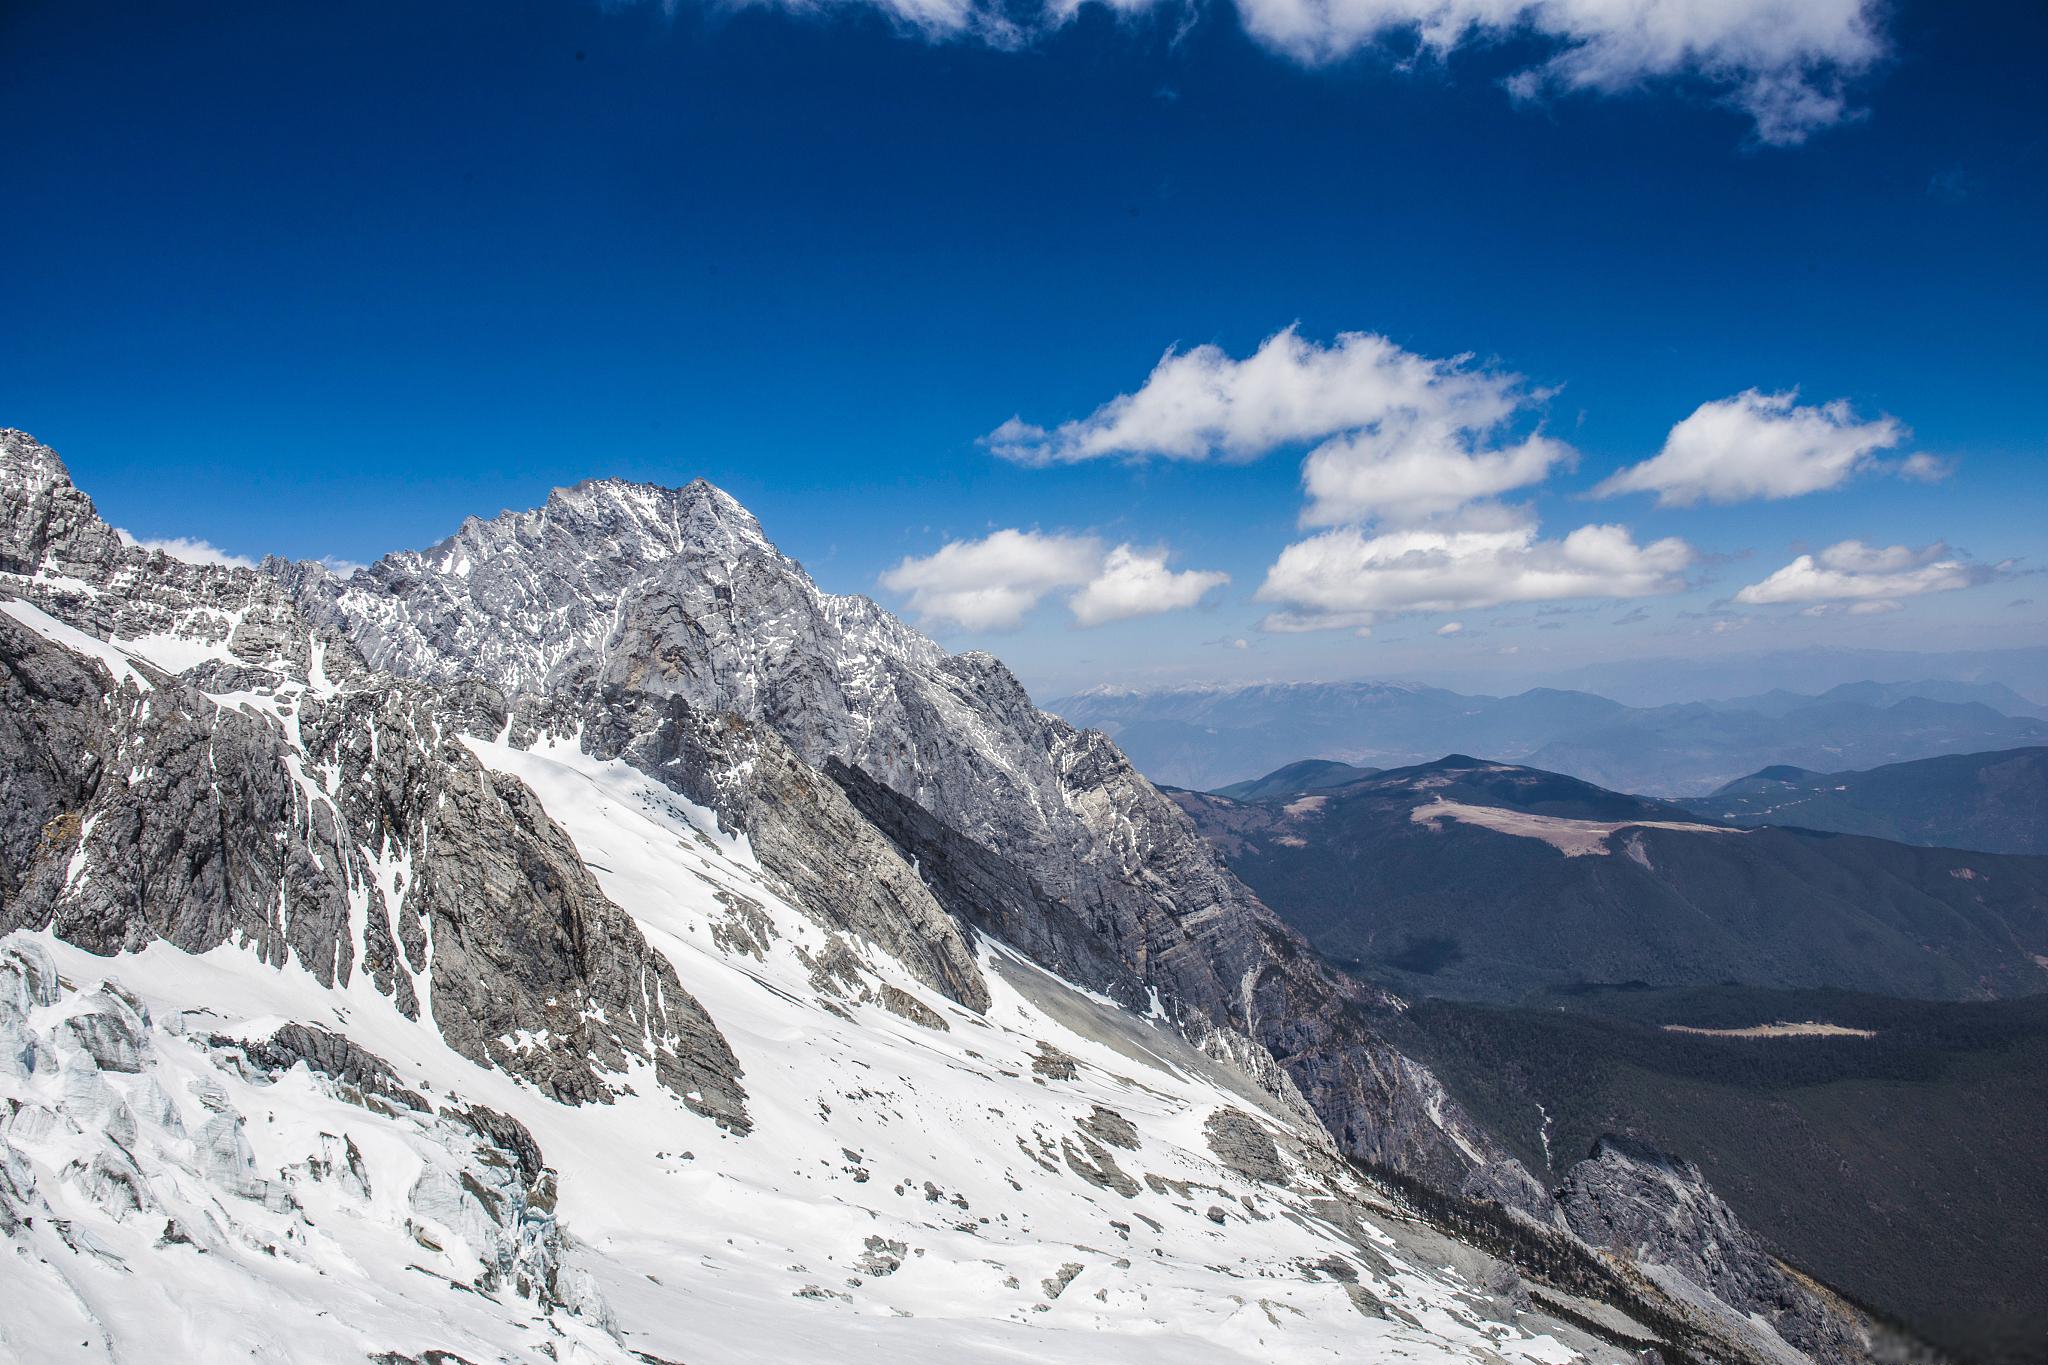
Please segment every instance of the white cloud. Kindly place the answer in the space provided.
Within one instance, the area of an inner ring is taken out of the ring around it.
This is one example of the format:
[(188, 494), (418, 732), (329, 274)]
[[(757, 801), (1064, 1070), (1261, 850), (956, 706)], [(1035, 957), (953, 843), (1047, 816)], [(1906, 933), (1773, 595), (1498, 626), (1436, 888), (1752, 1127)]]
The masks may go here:
[(1574, 455), (1565, 444), (1537, 435), (1500, 444), (1504, 427), (1539, 401), (1520, 376), (1475, 366), (1469, 356), (1435, 359), (1412, 353), (1380, 335), (1344, 332), (1328, 347), (1304, 340), (1290, 326), (1239, 361), (1213, 344), (1165, 354), (1138, 391), (1114, 398), (1088, 416), (1047, 429), (1012, 418), (984, 440), (1002, 458), (1040, 467), (1102, 458), (1249, 461), (1286, 446), (1320, 441), (1303, 463), (1307, 525), (1325, 525), (1371, 518), (1416, 520), (1538, 482)]
[(1918, 482), (1931, 483), (1939, 482), (1949, 477), (1954, 471), (1954, 462), (1926, 452), (1917, 452), (1907, 457), (1894, 468), (1899, 477)]
[(1582, 526), (1560, 540), (1539, 540), (1532, 520), (1516, 524), (1448, 529), (1417, 528), (1370, 535), (1355, 526), (1326, 532), (1285, 548), (1256, 595), (1283, 608), (1265, 622), (1266, 629), (1285, 631), (1369, 626), (1380, 614), (1421, 611), (1458, 611), (1514, 603), (1583, 598), (1632, 598), (1678, 591), (1694, 553), (1682, 540), (1668, 539), (1638, 546), (1624, 526)]
[(883, 587), (908, 595), (910, 609), (926, 622), (949, 623), (970, 630), (1012, 629), (1048, 592), (1089, 582), (1102, 562), (1102, 547), (1096, 538), (1003, 529), (980, 540), (950, 542), (929, 557), (905, 559), (880, 577)]
[(1452, 621), (1437, 628), (1435, 635), (1446, 637), (1461, 633), (1464, 628), (1462, 622)]
[[(1617, 472), (1593, 490), (1601, 497), (1637, 492), (1655, 492), (1659, 506), (1783, 499), (1832, 488), (1874, 463), (1876, 452), (1894, 447), (1907, 436), (1906, 428), (1890, 417), (1858, 422), (1845, 399), (1809, 407), (1796, 405), (1796, 391), (1768, 394), (1752, 389), (1730, 398), (1705, 403), (1671, 429), (1660, 453), (1650, 460)], [(1943, 466), (1934, 457), (1915, 455), (1902, 463), (1901, 472), (1917, 478), (1939, 477)]]
[[(1552, 93), (1626, 94), (1655, 81), (1700, 80), (1752, 119), (1760, 142), (1795, 145), (1818, 130), (1857, 116), (1847, 87), (1885, 56), (1877, 0), (1235, 0), (1244, 29), (1262, 45), (1306, 66), (1328, 65), (1374, 47), (1393, 52), (1405, 68), (1413, 48), (1441, 60), (1460, 48), (1531, 38), (1543, 48), (1543, 59), (1510, 77), (1506, 87), (1516, 100), (1536, 100)], [(901, 29), (935, 42), (971, 37), (1002, 48), (1021, 47), (1071, 21), (1084, 0), (866, 0)], [(1099, 0), (1120, 15), (1182, 8), (1169, 0)], [(816, 0), (756, 0), (808, 14), (827, 8)]]
[(1885, 53), (1873, 0), (1237, 0), (1248, 31), (1268, 45), (1309, 64), (1329, 63), (1396, 36), (1412, 36), (1424, 50), (1441, 57), (1464, 45), (1530, 34), (1555, 45), (1547, 60), (1510, 78), (1508, 88), (1518, 98), (1535, 99), (1551, 91), (1625, 93), (1653, 79), (1702, 77), (1753, 119), (1759, 141), (1794, 145), (1815, 131), (1854, 116), (1844, 88), (1850, 79), (1872, 67)]
[(1894, 609), (1898, 598), (1969, 588), (1998, 576), (2007, 566), (1985, 566), (1965, 562), (1941, 542), (1914, 550), (1905, 546), (1875, 547), (1850, 539), (1813, 554), (1802, 554), (1761, 582), (1744, 587), (1733, 600), (1748, 605), (1799, 603), (1853, 602), (1864, 604), (1862, 615)]
[(1311, 500), (1301, 519), (1308, 525), (1330, 525), (1373, 518), (1410, 522), (1448, 513), (1466, 504), (1541, 482), (1555, 465), (1570, 465), (1576, 456), (1568, 445), (1537, 434), (1502, 448), (1483, 448), (1480, 432), (1452, 421), (1396, 418), (1370, 429), (1332, 440), (1312, 451), (1304, 462), (1303, 481)]
[(1143, 551), (1121, 544), (1110, 552), (1097, 575), (1069, 600), (1070, 607), (1079, 625), (1091, 626), (1191, 607), (1210, 591), (1230, 581), (1227, 573), (1209, 571), (1170, 571), (1165, 550)]
[(321, 556), (316, 562), (333, 574), (340, 577), (347, 577), (367, 567), (362, 563), (337, 556)]
[(882, 587), (908, 595), (908, 606), (924, 623), (955, 626), (969, 630), (1012, 630), (1049, 594), (1072, 588), (1069, 604), (1079, 625), (1092, 626), (1193, 606), (1210, 590), (1228, 581), (1227, 573), (1170, 570), (1167, 550), (1140, 550), (1123, 543), (1105, 552), (1099, 538), (1004, 529), (979, 540), (950, 542), (929, 557), (908, 557), (881, 576)]
[(161, 552), (173, 558), (193, 564), (255, 569), (256, 561), (247, 557), (224, 551), (201, 539), (182, 537), (143, 539), (116, 527), (116, 533), (125, 544), (151, 552)]

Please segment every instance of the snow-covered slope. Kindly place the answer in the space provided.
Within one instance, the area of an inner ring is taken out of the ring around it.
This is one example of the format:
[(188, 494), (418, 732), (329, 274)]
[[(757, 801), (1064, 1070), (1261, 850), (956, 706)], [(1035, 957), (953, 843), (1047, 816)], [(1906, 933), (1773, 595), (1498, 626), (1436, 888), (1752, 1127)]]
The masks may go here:
[[(571, 1107), (453, 1051), (425, 1021), (408, 1019), (361, 974), (343, 988), (234, 944), (192, 956), (164, 943), (108, 960), (44, 934), (9, 935), (0, 993), (9, 1251), (0, 1341), (19, 1358), (336, 1360), (448, 1350), (473, 1359), (900, 1359), (1348, 1359), (1365, 1349), (1435, 1359), (1565, 1361), (1596, 1342), (1516, 1310), (1509, 1273), (1400, 1219), (1386, 1198), (1343, 1170), (1320, 1135), (1262, 1107), (1256, 1090), (1161, 1029), (982, 943), (989, 1007), (969, 1012), (779, 900), (742, 842), (635, 770), (557, 745), (528, 750), (472, 739), (486, 766), (527, 782), (731, 1040), (748, 1087), (753, 1130), (742, 1137), (693, 1112), (642, 1067), (627, 1072), (612, 1103)], [(279, 1035), (293, 1022), (338, 1034), (390, 1067), (383, 1078), (324, 1070)], [(508, 1140), (469, 1116), (479, 1105), (513, 1121)]]

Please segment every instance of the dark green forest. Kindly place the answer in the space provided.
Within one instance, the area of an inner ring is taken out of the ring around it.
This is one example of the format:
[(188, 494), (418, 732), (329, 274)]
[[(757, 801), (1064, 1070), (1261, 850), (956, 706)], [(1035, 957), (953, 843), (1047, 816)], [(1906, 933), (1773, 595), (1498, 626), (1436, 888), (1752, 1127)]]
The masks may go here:
[[(1479, 1118), (1511, 1140), (1524, 1160), (1557, 1175), (1607, 1132), (1639, 1136), (1697, 1162), (1719, 1193), (1789, 1262), (1963, 1359), (2006, 1364), (2048, 1361), (2040, 1314), (2048, 1272), (2048, 1182), (2042, 1179), (2041, 1143), (2048, 1132), (2048, 997), (1977, 1003), (1911, 1001), (1833, 990), (1770, 990), (1731, 986), (1669, 990), (1621, 986), (1551, 990), (1515, 1008), (1422, 999), (1404, 1017), (1407, 1039)], [(1875, 1038), (1720, 1038), (1667, 1032), (1663, 1024), (1733, 1029), (1785, 1020), (1815, 1020), (1876, 1031)]]

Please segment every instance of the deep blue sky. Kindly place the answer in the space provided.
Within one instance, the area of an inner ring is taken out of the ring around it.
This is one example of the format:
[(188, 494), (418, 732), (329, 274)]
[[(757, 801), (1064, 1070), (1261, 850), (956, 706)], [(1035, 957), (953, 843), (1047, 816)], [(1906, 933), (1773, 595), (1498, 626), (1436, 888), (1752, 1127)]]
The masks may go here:
[[(0, 419), (56, 446), (111, 520), (144, 537), (196, 536), (235, 553), (370, 559), (591, 475), (720, 482), (829, 588), (869, 592), (896, 561), (1007, 526), (1173, 545), (1176, 566), (1227, 570), (1235, 580), (1200, 608), (1084, 632), (1051, 600), (1016, 633), (940, 637), (996, 649), (1039, 689), (1167, 677), (1416, 675), (1482, 666), (1507, 641), (1526, 647), (1501, 665), (1833, 640), (1914, 649), (2048, 640), (2030, 570), (2048, 553), (2048, 94), (2038, 76), (2048, 8), (1901, 4), (1883, 18), (1891, 58), (1853, 87), (1866, 115), (1793, 147), (1757, 147), (1743, 118), (1694, 82), (1515, 105), (1498, 82), (1533, 59), (1534, 40), (1471, 48), (1403, 70), (1391, 53), (1308, 70), (1248, 41), (1230, 10), (1212, 5), (1176, 40), (1177, 15), (1118, 24), (1098, 9), (1020, 52), (908, 36), (857, 9), (824, 19), (582, 3), (92, 6), (16, 0), (0, 9)], [(1533, 496), (1547, 536), (1595, 519), (1689, 540), (1709, 559), (1695, 592), (1648, 600), (1649, 621), (1615, 628), (1613, 605), (1538, 636), (1529, 610), (1457, 612), (1467, 631), (1439, 640), (1439, 615), (1382, 623), (1372, 635), (1260, 636), (1252, 590), (1298, 529), (1299, 452), (1240, 466), (1100, 463), (1033, 471), (993, 459), (976, 440), (1013, 413), (1050, 425), (1139, 386), (1167, 346), (1214, 342), (1238, 356), (1290, 322), (1315, 341), (1367, 329), (1430, 357), (1472, 352), (1551, 387), (1546, 426), (1583, 457)], [(1872, 475), (1802, 499), (1676, 510), (1577, 497), (1708, 399), (1787, 388), (1897, 417), (1958, 472), (1932, 487)], [(1883, 545), (1945, 541), (2021, 575), (1854, 621), (1754, 612), (1718, 637), (1693, 616), (1805, 549), (1852, 537)]]

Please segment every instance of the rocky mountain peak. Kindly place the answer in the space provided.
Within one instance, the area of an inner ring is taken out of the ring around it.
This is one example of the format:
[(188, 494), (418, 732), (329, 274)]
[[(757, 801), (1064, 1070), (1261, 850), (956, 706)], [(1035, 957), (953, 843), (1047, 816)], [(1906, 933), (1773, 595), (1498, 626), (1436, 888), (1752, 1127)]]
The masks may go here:
[[(643, 734), (610, 734), (627, 707), (661, 726), (678, 705), (694, 715), (723, 715), (773, 735), (799, 764), (833, 776), (914, 867), (955, 869), (957, 882), (933, 875), (932, 894), (965, 925), (1002, 937), (1043, 935), (1040, 957), (1083, 972), (1081, 983), (1132, 1005), (1155, 995), (1192, 1037), (1235, 1055), (1268, 1046), (1293, 1060), (1252, 1062), (1283, 1104), (1320, 1113), (1363, 1157), (1539, 1210), (1545, 1202), (1533, 1179), (1399, 1059), (1366, 1022), (1377, 998), (1326, 972), (1221, 863), (1184, 815), (1138, 774), (1110, 740), (1041, 712), (1009, 670), (985, 653), (951, 654), (866, 598), (829, 595), (763, 538), (753, 517), (708, 483), (670, 490), (604, 480), (555, 493), (540, 509), (470, 524), (431, 552), (391, 556), (344, 583), (310, 583), (324, 597), (310, 608), (354, 642), (374, 666), (439, 682), (472, 676), (516, 696), (572, 697), (583, 710), (585, 740), (665, 769)], [(739, 829), (764, 830), (774, 812), (759, 806), (726, 812)], [(1060, 907), (1063, 928), (1046, 931), (1047, 906)]]
[(116, 533), (99, 518), (90, 498), (74, 485), (58, 453), (17, 429), (0, 429), (0, 482), (4, 482), (4, 510), (0, 516), (0, 573), (88, 578), (103, 574), (108, 566), (128, 554)]

